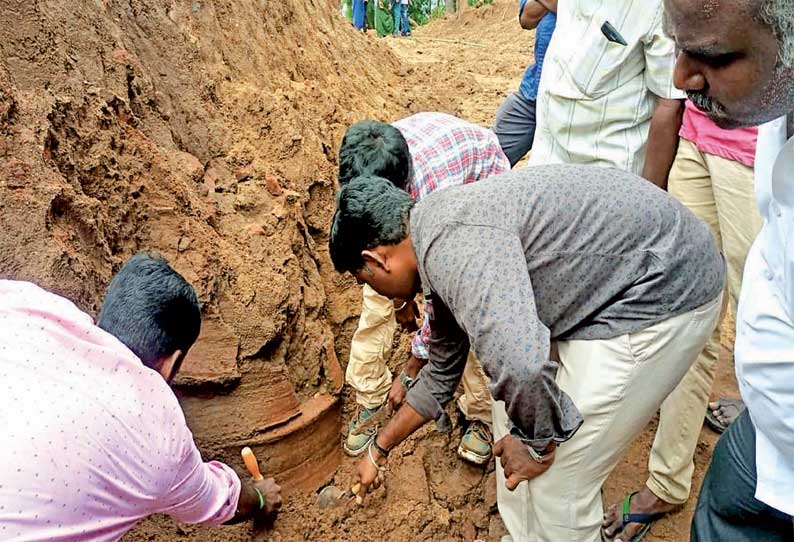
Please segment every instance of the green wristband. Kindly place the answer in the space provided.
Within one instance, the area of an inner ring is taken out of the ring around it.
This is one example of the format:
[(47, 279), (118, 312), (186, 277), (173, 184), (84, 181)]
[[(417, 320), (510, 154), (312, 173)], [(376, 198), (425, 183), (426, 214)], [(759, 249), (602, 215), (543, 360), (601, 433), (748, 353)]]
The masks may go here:
[(253, 488), (256, 492), (259, 498), (259, 509), (261, 510), (265, 508), (265, 500), (263, 495), (260, 490), (256, 487)]

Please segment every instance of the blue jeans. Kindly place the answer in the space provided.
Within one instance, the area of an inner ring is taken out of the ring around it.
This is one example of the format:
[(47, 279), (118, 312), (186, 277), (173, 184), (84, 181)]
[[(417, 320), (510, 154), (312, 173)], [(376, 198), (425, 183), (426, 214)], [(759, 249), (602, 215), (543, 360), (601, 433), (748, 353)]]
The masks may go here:
[(399, 3), (399, 1), (395, 1), (392, 7), (393, 23), (393, 35), (401, 34), (404, 36), (410, 32), (410, 26), (408, 18), (408, 5)]

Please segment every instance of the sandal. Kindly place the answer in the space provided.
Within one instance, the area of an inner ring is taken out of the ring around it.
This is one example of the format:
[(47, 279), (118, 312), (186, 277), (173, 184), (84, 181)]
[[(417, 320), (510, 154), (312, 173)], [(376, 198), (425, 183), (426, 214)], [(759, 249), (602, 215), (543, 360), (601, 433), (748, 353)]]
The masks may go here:
[[(724, 433), (730, 425), (722, 422), (713, 414), (713, 409), (708, 408), (705, 417), (705, 422), (708, 427), (719, 434)], [(741, 399), (734, 399), (720, 398), (717, 402), (721, 408), (735, 411), (734, 421), (744, 410), (745, 406)]]
[(645, 514), (641, 513), (634, 514), (630, 513), (630, 505), (631, 499), (639, 492), (634, 492), (624, 498), (622, 509), (622, 520), (621, 529), (610, 538), (605, 533), (603, 527), (601, 530), (601, 537), (603, 542), (611, 542), (618, 534), (622, 532), (629, 523), (638, 523), (644, 525), (642, 529), (629, 540), (624, 540), (624, 542), (640, 542), (648, 532), (654, 523), (666, 515), (666, 512), (661, 512)]

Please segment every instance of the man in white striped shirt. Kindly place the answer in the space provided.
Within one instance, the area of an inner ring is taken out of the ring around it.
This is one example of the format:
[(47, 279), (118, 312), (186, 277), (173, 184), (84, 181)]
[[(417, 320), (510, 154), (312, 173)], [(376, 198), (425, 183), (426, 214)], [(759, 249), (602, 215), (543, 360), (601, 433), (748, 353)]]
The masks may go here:
[(549, 46), (541, 80), (537, 104), (537, 128), (529, 164), (567, 163), (590, 164), (619, 168), (642, 176), (664, 188), (676, 151), (685, 95), (674, 87), (672, 77), (675, 60), (674, 44), (664, 33), (662, 27), (663, 11), (662, 0), (608, 0), (597, 2), (590, 0), (569, 0), (559, 5), (556, 31)]

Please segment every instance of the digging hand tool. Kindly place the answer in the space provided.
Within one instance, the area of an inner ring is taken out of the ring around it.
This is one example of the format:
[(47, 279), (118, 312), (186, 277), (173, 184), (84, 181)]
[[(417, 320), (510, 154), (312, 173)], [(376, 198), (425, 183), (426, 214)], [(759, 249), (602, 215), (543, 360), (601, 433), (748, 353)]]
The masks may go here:
[(264, 479), (260, 471), (259, 467), (258, 462), (251, 448), (249, 447), (244, 447), (241, 452), (241, 455), (244, 463), (249, 472), (255, 481), (260, 481)]
[(342, 504), (344, 502), (351, 503), (354, 499), (360, 506), (363, 502), (363, 498), (359, 494), (361, 487), (359, 483), (355, 483), (349, 490), (344, 491), (335, 486), (331, 485), (327, 486), (320, 491), (318, 495), (317, 501), (320, 508), (324, 509)]
[[(258, 462), (251, 448), (249, 447), (244, 447), (241, 452), (242, 459), (247, 469), (255, 482), (262, 481), (264, 478), (260, 470)], [(253, 521), (253, 542), (265, 542), (270, 539), (267, 535), (269, 530), (272, 525), (272, 519), (264, 519), (256, 516)]]

